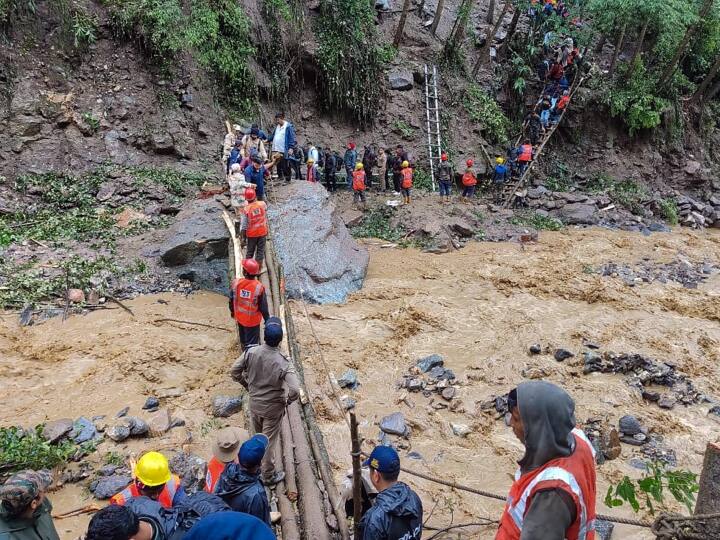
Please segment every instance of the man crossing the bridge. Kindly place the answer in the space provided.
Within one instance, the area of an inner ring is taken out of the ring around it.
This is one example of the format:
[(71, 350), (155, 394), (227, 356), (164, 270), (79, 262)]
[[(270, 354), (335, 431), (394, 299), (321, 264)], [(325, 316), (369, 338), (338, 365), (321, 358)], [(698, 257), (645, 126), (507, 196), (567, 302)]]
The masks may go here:
[(241, 217), (240, 231), (242, 239), (247, 241), (246, 254), (246, 259), (255, 259), (261, 269), (263, 263), (265, 254), (266, 238), (268, 233), (267, 206), (265, 202), (256, 200), (255, 190), (248, 187), (245, 191), (245, 198), (248, 204), (244, 212)]
[(238, 325), (241, 343), (244, 350), (259, 344), (260, 338), (260, 325), (263, 320), (267, 321), (269, 317), (267, 298), (264, 286), (258, 279), (260, 272), (260, 266), (255, 259), (244, 259), (242, 262), (243, 278), (233, 280), (231, 287), (230, 310)]

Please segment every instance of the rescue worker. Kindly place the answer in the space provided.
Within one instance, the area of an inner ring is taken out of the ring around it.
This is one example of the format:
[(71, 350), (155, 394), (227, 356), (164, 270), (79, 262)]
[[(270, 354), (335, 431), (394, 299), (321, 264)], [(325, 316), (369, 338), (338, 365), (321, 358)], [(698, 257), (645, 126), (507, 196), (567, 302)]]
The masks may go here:
[(220, 477), (214, 492), (229, 505), (232, 510), (253, 515), (270, 526), (270, 506), (265, 489), (260, 479), (260, 467), (269, 443), (269, 438), (260, 432), (243, 443), (239, 450), (236, 463), (229, 463)]
[(248, 434), (245, 430), (235, 427), (228, 427), (218, 431), (215, 441), (212, 446), (212, 456), (208, 463), (205, 481), (205, 491), (212, 494), (217, 483), (226, 466), (231, 463), (237, 463), (238, 459), (238, 451), (242, 442), (248, 439)]
[(308, 182), (312, 182), (314, 183), (320, 181), (320, 175), (319, 171), (318, 166), (313, 158), (307, 160), (307, 173), (306, 177)]
[(408, 161), (403, 161), (401, 164), (401, 182), (400, 186), (403, 197), (404, 203), (409, 205), (411, 202), (411, 191), (413, 184), (413, 171), (410, 167)]
[(0, 488), (0, 538), (11, 540), (59, 540), (59, 536), (55, 528), (51, 515), (53, 506), (45, 495), (52, 482), (52, 475), (46, 471), (38, 471), (26, 470), (14, 474), (8, 478)]
[(365, 192), (366, 188), (366, 174), (364, 170), (364, 164), (359, 162), (355, 165), (355, 169), (352, 174), (353, 203), (365, 209), (366, 203), (366, 196)]
[(515, 435), (525, 445), (525, 453), (519, 463), (495, 540), (590, 540), (594, 537), (593, 524), (595, 517), (596, 489), (595, 451), (583, 431), (577, 428), (574, 413), (575, 405), (573, 400), (562, 388), (545, 381), (529, 381), (521, 384), (509, 394), (508, 405), (511, 412), (510, 424)]
[(259, 344), (260, 338), (260, 325), (263, 320), (267, 321), (269, 317), (268, 304), (264, 286), (258, 279), (260, 272), (260, 266), (255, 259), (244, 259), (241, 264), (243, 271), (243, 278), (235, 279), (231, 285), (230, 310), (238, 325), (240, 339), (244, 350)]
[(282, 323), (279, 318), (273, 317), (266, 320), (264, 335), (265, 344), (247, 349), (244, 353), (232, 366), (231, 375), (234, 380), (239, 382), (248, 390), (250, 402), (249, 409), (254, 432), (266, 435), (270, 441), (262, 461), (261, 471), (263, 483), (267, 485), (273, 485), (285, 478), (284, 471), (276, 470), (274, 461), (275, 447), (278, 442), (281, 424), (286, 406), (299, 398), (299, 385), (297, 377), (288, 360), (281, 352), (278, 347), (283, 337)]
[(519, 147), (518, 154), (518, 173), (521, 177), (523, 175), (533, 158), (534, 151), (529, 139), (524, 139), (523, 144)]
[(373, 505), (363, 517), (360, 523), (361, 535), (361, 540), (420, 540), (422, 533), (422, 518), (423, 512), (421, 500), (413, 490), (404, 483), (398, 481), (400, 470), (400, 458), (393, 447), (380, 445), (375, 447), (364, 465), (370, 468), (370, 478), (373, 485), (378, 492)]
[(466, 170), (462, 177), (463, 191), (462, 197), (463, 202), (470, 202), (471, 198), (474, 197), (477, 184), (477, 179), (472, 168), (474, 166), (474, 162), (471, 158), (466, 161)]
[(450, 201), (451, 187), (453, 175), (452, 167), (448, 160), (447, 154), (444, 151), (441, 155), (441, 160), (438, 166), (438, 177), (441, 200), (442, 203), (449, 203)]
[(498, 201), (502, 192), (502, 187), (507, 181), (509, 177), (508, 169), (505, 165), (505, 159), (499, 155), (496, 159), (496, 164), (493, 175), (493, 184), (495, 201)]
[(158, 502), (165, 508), (170, 508), (186, 500), (187, 497), (179, 477), (170, 472), (168, 462), (164, 455), (155, 451), (151, 451), (144, 454), (138, 461), (133, 472), (134, 479), (126, 488), (110, 499), (110, 504), (123, 506), (130, 498), (145, 496)]
[(347, 186), (348, 190), (353, 190), (352, 186), (353, 174), (357, 160), (357, 155), (356, 146), (354, 142), (349, 142), (343, 158), (344, 167), (345, 166)]
[(268, 233), (267, 206), (265, 202), (256, 200), (255, 189), (247, 188), (245, 191), (245, 198), (248, 203), (241, 218), (240, 232), (243, 241), (247, 240), (246, 253), (246, 259), (255, 259), (261, 269), (264, 259), (266, 242), (266, 238)]

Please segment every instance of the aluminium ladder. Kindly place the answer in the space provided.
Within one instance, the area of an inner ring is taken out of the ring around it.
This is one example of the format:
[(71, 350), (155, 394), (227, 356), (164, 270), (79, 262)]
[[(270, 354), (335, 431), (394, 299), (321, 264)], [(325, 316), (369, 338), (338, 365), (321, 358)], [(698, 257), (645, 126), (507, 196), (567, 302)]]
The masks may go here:
[(430, 172), (433, 192), (436, 187), (435, 176), (435, 172), (440, 162), (442, 150), (440, 128), (440, 104), (438, 96), (437, 82), (437, 67), (433, 65), (431, 71), (426, 63), (424, 68), (425, 82), (426, 112), (427, 133), (428, 141), (428, 157), (430, 165)]

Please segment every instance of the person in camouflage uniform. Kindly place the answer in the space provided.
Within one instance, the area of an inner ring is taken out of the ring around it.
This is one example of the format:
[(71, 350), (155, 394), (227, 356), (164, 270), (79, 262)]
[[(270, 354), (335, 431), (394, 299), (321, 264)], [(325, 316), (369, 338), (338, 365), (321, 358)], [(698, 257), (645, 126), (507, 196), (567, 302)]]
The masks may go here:
[(26, 470), (11, 476), (0, 488), (0, 540), (59, 540), (59, 536), (56, 530), (51, 517), (52, 506), (45, 494), (52, 481), (50, 473), (46, 471), (38, 471)]

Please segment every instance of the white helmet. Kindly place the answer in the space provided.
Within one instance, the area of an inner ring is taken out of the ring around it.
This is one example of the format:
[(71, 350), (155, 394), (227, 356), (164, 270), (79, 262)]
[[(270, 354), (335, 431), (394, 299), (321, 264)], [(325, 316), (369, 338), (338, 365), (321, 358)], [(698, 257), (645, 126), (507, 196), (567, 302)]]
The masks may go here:
[(231, 173), (237, 172), (241, 170), (241, 166), (239, 163), (235, 163), (231, 165), (230, 170)]

